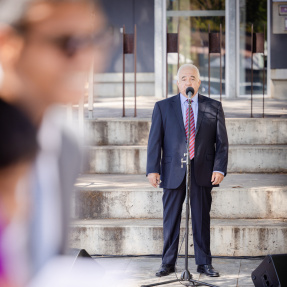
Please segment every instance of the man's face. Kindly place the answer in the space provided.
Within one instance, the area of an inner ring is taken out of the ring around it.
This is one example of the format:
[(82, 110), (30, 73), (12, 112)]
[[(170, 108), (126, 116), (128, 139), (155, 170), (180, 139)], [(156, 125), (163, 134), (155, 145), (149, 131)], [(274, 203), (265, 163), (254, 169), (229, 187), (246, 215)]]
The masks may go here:
[(29, 101), (36, 107), (37, 103), (41, 106), (48, 106), (52, 104), (64, 104), (77, 102), (84, 94), (84, 89), (88, 76), (88, 72), (94, 60), (95, 63), (94, 72), (100, 72), (104, 66), (105, 58), (104, 50), (103, 46), (104, 40), (99, 40), (97, 44), (92, 44), (92, 41), (87, 41), (93, 35), (98, 35), (102, 33), (105, 27), (105, 19), (100, 10), (93, 11), (91, 5), (84, 1), (59, 2), (39, 1), (32, 5), (27, 14), (27, 27), (23, 35), (23, 46), (20, 55), (14, 65), (14, 70), (16, 75), (19, 80), (22, 91), (17, 91), (24, 96), (24, 100)]
[(181, 70), (179, 76), (177, 83), (180, 93), (186, 97), (187, 97), (186, 92), (186, 88), (191, 87), (195, 88), (194, 89), (194, 97), (196, 94), (200, 86), (201, 82), (195, 69), (194, 68), (186, 67)]

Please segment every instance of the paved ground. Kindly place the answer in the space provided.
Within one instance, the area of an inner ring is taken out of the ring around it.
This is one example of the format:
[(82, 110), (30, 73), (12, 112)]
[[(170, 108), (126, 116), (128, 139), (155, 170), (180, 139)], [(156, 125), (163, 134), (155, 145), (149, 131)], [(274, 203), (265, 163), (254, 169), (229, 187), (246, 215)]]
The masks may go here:
[[(121, 97), (109, 97), (105, 98), (96, 98), (95, 100), (93, 116), (95, 118), (118, 117), (122, 117), (122, 108), (123, 106)], [(234, 100), (223, 98), (222, 102), (226, 117), (229, 118), (249, 118), (250, 116), (251, 107), (250, 96), (247, 96)], [(287, 117), (287, 101), (267, 98), (265, 100), (265, 117)], [(151, 118), (152, 112), (155, 102), (161, 100), (154, 97), (147, 97), (139, 96), (137, 99), (137, 117), (142, 118)], [(262, 96), (255, 95), (253, 103), (253, 111), (254, 117), (262, 117), (263, 105)], [(134, 117), (134, 99), (131, 97), (127, 97), (125, 101), (126, 113), (126, 117)], [(218, 97), (213, 97), (218, 100)], [(86, 115), (87, 117), (87, 110)]]
[[(127, 188), (135, 190), (136, 189), (145, 189), (150, 188), (151, 190), (155, 190), (150, 185), (145, 175), (135, 175), (101, 174), (86, 174), (81, 176), (77, 179), (76, 187), (80, 189), (84, 188), (96, 190), (114, 190), (127, 189)], [(247, 174), (230, 174), (225, 178), (220, 187), (221, 189), (226, 188), (248, 188), (255, 187), (253, 188), (265, 187), (282, 187), (287, 185), (287, 175), (283, 173), (269, 174), (254, 174), (251, 173)]]
[[(97, 263), (114, 276), (118, 276), (120, 278), (117, 284), (112, 286), (114, 287), (118, 286), (123, 287), (133, 287), (172, 280), (176, 279), (176, 275), (173, 273), (168, 276), (160, 278), (156, 277), (155, 274), (161, 263), (161, 259), (159, 258), (142, 257), (120, 258), (114, 258), (94, 257)], [(251, 274), (263, 260), (253, 259), (219, 259), (217, 258), (213, 259), (213, 266), (220, 272), (221, 276), (217, 278), (211, 278), (201, 274), (201, 275), (196, 272), (196, 266), (192, 257), (189, 261), (189, 270), (193, 276), (193, 279), (218, 286), (241, 287), (254, 286), (251, 279)], [(184, 268), (184, 258), (180, 258), (178, 261), (177, 270), (177, 275), (179, 278)], [(180, 283), (172, 283), (165, 286), (184, 286)], [(116, 266), (116, 270), (109, 271), (111, 266)], [(187, 284), (187, 282), (182, 282), (183, 284)]]

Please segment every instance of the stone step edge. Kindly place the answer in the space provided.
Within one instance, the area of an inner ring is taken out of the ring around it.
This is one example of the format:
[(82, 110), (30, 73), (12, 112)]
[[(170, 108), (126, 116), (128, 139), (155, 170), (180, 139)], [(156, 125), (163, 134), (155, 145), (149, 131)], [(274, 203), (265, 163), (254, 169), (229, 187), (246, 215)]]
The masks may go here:
[[(104, 145), (100, 146), (89, 145), (85, 145), (84, 148), (101, 149), (107, 149), (105, 150), (114, 149), (124, 149), (122, 150), (131, 149), (141, 149), (143, 150), (147, 148), (147, 145), (128, 145), (124, 144), (126, 145)], [(261, 144), (231, 144), (230, 143), (229, 148), (241, 148), (248, 149), (251, 147), (264, 149), (268, 149), (271, 147), (275, 147), (279, 149), (287, 149), (287, 145), (285, 144), (265, 144), (267, 145)]]
[[(116, 192), (129, 192), (127, 193), (134, 192), (162, 192), (162, 188), (145, 187), (143, 188), (135, 188), (134, 186), (123, 188), (103, 188), (103, 189), (96, 187), (92, 187), (86, 186), (84, 187), (80, 186), (76, 186), (75, 188), (75, 192), (98, 192), (102, 193), (107, 192), (107, 193)], [(286, 186), (282, 186), (278, 187), (279, 186), (257, 187), (215, 187), (212, 189), (212, 193), (215, 193), (219, 191), (222, 192), (234, 192), (238, 191), (243, 192), (250, 192), (248, 191), (257, 192), (287, 192), (287, 184)]]
[[(162, 219), (140, 219), (104, 219), (72, 220), (70, 224), (71, 227), (81, 226), (88, 227), (121, 228), (125, 228), (144, 227), (148, 228), (153, 227), (157, 228), (162, 226)], [(276, 229), (281, 226), (287, 229), (287, 218), (283, 219), (211, 219), (211, 227), (224, 227), (228, 226), (235, 227), (240, 227), (247, 228), (245, 227), (254, 228), (272, 228)], [(182, 221), (181, 228), (185, 226), (185, 222)]]
[[(95, 190), (79, 190), (74, 193), (73, 198), (74, 213), (71, 214), (73, 219), (138, 219), (163, 219), (163, 214), (161, 198), (164, 192), (160, 189), (143, 192), (139, 190), (135, 191), (118, 190), (100, 191)], [(213, 203), (211, 209), (211, 219), (282, 219), (287, 218), (287, 212), (283, 201), (287, 195), (287, 187), (283, 188), (278, 188), (262, 190), (258, 189), (254, 190), (250, 189), (233, 191), (225, 189), (219, 189), (212, 191)], [(182, 218), (185, 218), (185, 204), (183, 208)], [(144, 204), (139, 203), (142, 198)], [(256, 201), (252, 202), (255, 197)], [(240, 202), (236, 205), (237, 200)]]
[[(121, 118), (114, 118), (106, 117), (104, 118), (100, 117), (102, 118), (86, 119), (85, 120), (85, 121), (90, 122), (151, 122), (151, 118), (150, 117), (140, 118), (129, 117)], [(287, 123), (287, 118), (226, 118), (226, 121), (232, 120), (241, 121), (247, 121), (245, 120), (252, 121), (266, 121), (270, 122), (271, 120), (276, 122), (281, 121), (286, 121)]]
[[(82, 220), (77, 223), (71, 224), (69, 243), (70, 247), (77, 248), (84, 248), (91, 254), (113, 254), (117, 255), (132, 254), (136, 255), (143, 254), (160, 254), (162, 251), (163, 239), (162, 220), (92, 220), (86, 221)], [(213, 219), (211, 222), (211, 250), (213, 255), (218, 256), (256, 256), (270, 254), (278, 254), (287, 252), (287, 243), (285, 239), (287, 232), (287, 219), (283, 220), (219, 220)], [(184, 234), (184, 222), (181, 227), (180, 242)], [(189, 245), (192, 246), (193, 242), (190, 229), (189, 240)], [(189, 254), (193, 255), (193, 248), (189, 248)]]

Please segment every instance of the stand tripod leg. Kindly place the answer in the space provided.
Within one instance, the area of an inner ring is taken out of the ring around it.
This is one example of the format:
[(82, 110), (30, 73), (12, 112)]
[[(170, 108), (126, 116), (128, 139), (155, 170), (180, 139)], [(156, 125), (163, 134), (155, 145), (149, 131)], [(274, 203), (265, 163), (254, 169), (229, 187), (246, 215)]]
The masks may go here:
[[(218, 287), (218, 286), (204, 282), (196, 280), (192, 280), (194, 279), (190, 280), (190, 282), (192, 282), (194, 286), (207, 286), (214, 287)], [(195, 282), (197, 285), (194, 285)]]
[[(191, 280), (186, 281), (184, 280), (176, 279), (174, 280), (173, 280), (162, 282), (146, 285), (141, 285), (141, 287), (148, 287), (164, 285), (173, 283), (177, 282), (181, 283), (179, 282), (188, 282), (192, 283), (192, 286), (205, 286), (214, 287), (218, 287), (218, 286), (204, 282), (196, 280), (191, 279)], [(197, 285), (194, 284), (196, 283)], [(188, 286), (190, 285), (185, 285)]]
[(150, 287), (155, 286), (164, 285), (177, 282), (181, 281), (177, 279), (176, 279), (174, 280), (173, 280), (162, 282), (152, 284), (146, 285), (141, 285), (141, 287)]

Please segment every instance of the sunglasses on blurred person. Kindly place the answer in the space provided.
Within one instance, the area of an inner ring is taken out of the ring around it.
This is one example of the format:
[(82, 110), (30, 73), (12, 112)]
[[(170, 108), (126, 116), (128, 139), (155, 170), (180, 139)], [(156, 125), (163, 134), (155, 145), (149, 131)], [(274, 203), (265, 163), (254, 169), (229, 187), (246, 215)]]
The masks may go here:
[(117, 37), (115, 37), (115, 32), (112, 27), (106, 27), (102, 31), (92, 34), (83, 36), (69, 35), (50, 36), (41, 34), (36, 34), (30, 33), (29, 27), (19, 25), (14, 27), (18, 33), (24, 37), (29, 40), (33, 40), (40, 43), (51, 45), (59, 49), (67, 58), (71, 58), (77, 55), (81, 50), (90, 49), (100, 49), (104, 51), (112, 46), (116, 44)]

